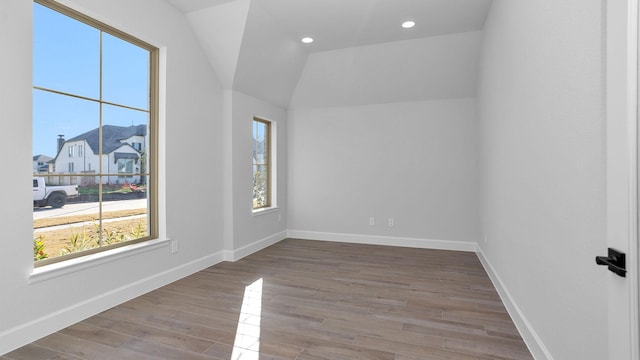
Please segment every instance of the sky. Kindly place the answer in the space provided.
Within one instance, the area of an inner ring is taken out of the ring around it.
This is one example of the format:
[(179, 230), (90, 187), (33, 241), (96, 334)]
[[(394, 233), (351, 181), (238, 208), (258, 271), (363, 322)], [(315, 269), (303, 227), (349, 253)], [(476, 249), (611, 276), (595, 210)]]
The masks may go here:
[[(102, 91), (102, 100), (109, 102), (145, 110), (149, 110), (149, 52), (139, 47), (70, 18), (38, 4), (34, 3), (33, 72), (33, 85), (96, 100), (100, 99)], [(55, 158), (58, 135), (64, 135), (67, 140), (98, 127), (101, 110), (103, 124), (126, 126), (148, 124), (148, 113), (105, 104), (101, 107), (98, 102), (81, 99), (40, 90), (33, 88), (33, 155), (46, 155)], [(102, 38), (102, 90), (101, 84), (101, 37)]]

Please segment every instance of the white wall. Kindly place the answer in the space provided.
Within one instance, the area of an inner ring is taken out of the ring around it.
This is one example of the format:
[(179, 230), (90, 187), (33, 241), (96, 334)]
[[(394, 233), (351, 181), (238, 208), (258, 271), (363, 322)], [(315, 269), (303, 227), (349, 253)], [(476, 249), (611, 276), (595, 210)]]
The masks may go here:
[(306, 64), (290, 103), (291, 108), (331, 107), (458, 98), (475, 97), (478, 59), (481, 46), (481, 32), (468, 32), (430, 37), (314, 53), (309, 56)]
[[(96, 18), (130, 33), (162, 48), (163, 97), (161, 136), (163, 165), (161, 171), (161, 236), (167, 234), (180, 243), (180, 251), (172, 256), (166, 242), (146, 251), (132, 253), (127, 257), (117, 257), (96, 266), (77, 267), (68, 273), (47, 273), (60, 275), (47, 279), (30, 277), (33, 270), (31, 189), (14, 184), (28, 184), (31, 176), (31, 114), (32, 2), (21, 0), (5, 0), (0, 8), (0, 38), (5, 56), (0, 58), (0, 132), (12, 135), (0, 144), (1, 153), (20, 156), (5, 156), (5, 167), (12, 169), (12, 176), (0, 178), (0, 186), (11, 191), (3, 192), (0, 210), (0, 226), (3, 230), (2, 251), (0, 255), (0, 354), (130, 298), (221, 260), (223, 247), (222, 196), (222, 93), (215, 76), (195, 39), (184, 16), (164, 2), (150, 0), (130, 1), (64, 1)], [(208, 166), (202, 168), (195, 159), (206, 159)]]
[(235, 74), (233, 89), (237, 91), (266, 101), (280, 107), (285, 107), (289, 104), (291, 97), (307, 59), (307, 52), (300, 42), (283, 31), (275, 19), (265, 10), (261, 6), (260, 1), (252, 1), (250, 5)]
[[(298, 109), (289, 111), (288, 144), (289, 148), (288, 227), (292, 232), (321, 232), (329, 239), (336, 234), (371, 235), (386, 237), (400, 245), (408, 243), (400, 238), (472, 242), (477, 240), (478, 229), (477, 202), (477, 135), (474, 99), (441, 100), (330, 108)], [(386, 220), (390, 217), (394, 218), (395, 226), (389, 227)], [(375, 225), (369, 225), (369, 217), (375, 217)], [(409, 244), (421, 247), (420, 241)]]
[(225, 90), (234, 90), (262, 100), (280, 107), (286, 107), (307, 59), (307, 52), (301, 43), (285, 32), (269, 12), (264, 9), (260, 1), (236, 0), (231, 2), (220, 1), (207, 3), (208, 7), (188, 13), (187, 16), (222, 84)]
[[(314, 53), (310, 54), (291, 100), (288, 123), (288, 192), (289, 203), (287, 224), (290, 236), (344, 241), (373, 242), (381, 244), (473, 250), (479, 234), (477, 184), (478, 180), (476, 110), (475, 105), (476, 79), (482, 32), (467, 32)], [(394, 227), (388, 226), (388, 218), (394, 218)], [(374, 218), (374, 225), (369, 225), (370, 216)]]
[(486, 24), (478, 94), (480, 126), (483, 239), (480, 244), (484, 256), (519, 310), (515, 319), (538, 358), (573, 359), (607, 359), (607, 272), (594, 265), (594, 256), (606, 251), (603, 64), (603, 41), (602, 2), (557, 0), (525, 1), (495, 0)]
[[(287, 120), (287, 115), (285, 110), (279, 107), (236, 91), (224, 91), (230, 98), (232, 112), (225, 116), (226, 128), (232, 131), (225, 133), (225, 142), (226, 156), (230, 156), (226, 164), (225, 173), (232, 188), (231, 192), (232, 196), (226, 196), (225, 209), (227, 226), (234, 230), (225, 234), (226, 249), (237, 251), (230, 258), (235, 259), (286, 238), (287, 180), (286, 176), (287, 162), (287, 146), (286, 142)], [(253, 170), (253, 120), (254, 116), (272, 121), (274, 129), (275, 161), (275, 172), (277, 187), (275, 191), (275, 201), (277, 209), (259, 214), (254, 214), (252, 208)]]
[(244, 33), (250, 4), (250, 0), (235, 0), (188, 13), (187, 17), (193, 30), (205, 52), (224, 89), (232, 89)]

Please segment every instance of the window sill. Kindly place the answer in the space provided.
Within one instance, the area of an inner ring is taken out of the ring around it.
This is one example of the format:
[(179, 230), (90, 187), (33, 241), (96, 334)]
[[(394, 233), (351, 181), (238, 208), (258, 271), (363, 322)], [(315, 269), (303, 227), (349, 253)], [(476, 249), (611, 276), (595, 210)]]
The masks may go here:
[(252, 211), (252, 215), (255, 216), (259, 216), (274, 213), (278, 212), (281, 210), (277, 207), (270, 207), (268, 208), (264, 208), (253, 210)]
[(35, 284), (82, 270), (94, 267), (145, 252), (165, 247), (169, 245), (169, 239), (156, 239), (110, 250), (64, 261), (35, 268), (28, 278), (30, 284)]

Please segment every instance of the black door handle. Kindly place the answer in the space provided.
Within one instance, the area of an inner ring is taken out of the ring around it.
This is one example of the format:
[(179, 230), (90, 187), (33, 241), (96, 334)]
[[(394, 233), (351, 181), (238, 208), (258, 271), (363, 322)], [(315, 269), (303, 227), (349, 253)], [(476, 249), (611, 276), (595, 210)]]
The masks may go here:
[(598, 256), (595, 258), (596, 264), (601, 265), (607, 265), (609, 270), (613, 272), (622, 277), (626, 277), (626, 258), (625, 254), (612, 248), (608, 248), (608, 256)]

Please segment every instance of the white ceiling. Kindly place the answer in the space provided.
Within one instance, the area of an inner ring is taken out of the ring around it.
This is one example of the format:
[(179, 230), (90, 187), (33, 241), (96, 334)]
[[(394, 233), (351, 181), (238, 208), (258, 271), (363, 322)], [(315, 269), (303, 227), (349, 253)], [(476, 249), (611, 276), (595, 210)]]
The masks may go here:
[(170, 3), (183, 12), (188, 13), (193, 11), (211, 7), (219, 5), (225, 3), (235, 1), (233, 0), (166, 0)]
[[(298, 40), (305, 36), (314, 37), (315, 43), (305, 46), (309, 52), (323, 51), (372, 44), (427, 37), (445, 34), (474, 31), (482, 29), (492, 0), (258, 0), (258, 4), (275, 19), (284, 32), (293, 39)], [(239, 0), (166, 0), (182, 11), (188, 13)], [(406, 20), (413, 20), (418, 24), (412, 29), (404, 29), (399, 25)]]
[[(341, 105), (471, 96), (475, 93), (475, 75), (480, 37), (472, 34), (462, 40), (454, 34), (479, 32), (483, 28), (492, 0), (167, 0), (185, 15), (224, 88), (235, 90), (285, 108), (291, 107), (293, 98), (296, 105)], [(412, 19), (417, 25), (411, 29), (402, 29), (401, 23)], [(307, 36), (315, 38), (313, 44), (302, 44), (300, 39)], [(365, 59), (371, 55), (376, 59)]]

